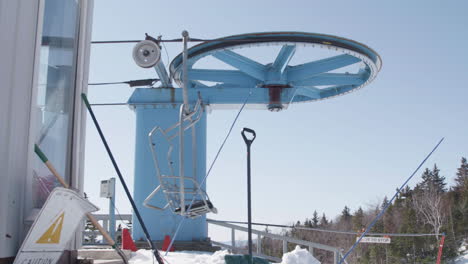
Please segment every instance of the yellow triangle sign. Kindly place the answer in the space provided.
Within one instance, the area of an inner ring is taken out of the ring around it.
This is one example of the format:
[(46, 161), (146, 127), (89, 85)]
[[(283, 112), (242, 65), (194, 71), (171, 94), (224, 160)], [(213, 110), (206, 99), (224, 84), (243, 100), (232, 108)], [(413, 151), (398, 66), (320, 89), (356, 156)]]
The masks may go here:
[(60, 242), (60, 238), (63, 224), (64, 216), (64, 211), (52, 224), (46, 231), (36, 242), (38, 244), (57, 244)]

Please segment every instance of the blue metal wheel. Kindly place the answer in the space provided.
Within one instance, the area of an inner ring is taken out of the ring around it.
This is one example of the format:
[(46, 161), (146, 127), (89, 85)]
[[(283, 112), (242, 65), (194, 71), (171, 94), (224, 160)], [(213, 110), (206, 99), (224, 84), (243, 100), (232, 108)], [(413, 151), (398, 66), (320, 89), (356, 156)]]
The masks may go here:
[[(373, 50), (365, 45), (349, 39), (328, 35), (297, 32), (265, 32), (230, 36), (201, 43), (188, 49), (188, 88), (208, 92), (209, 88), (227, 91), (231, 89), (241, 92), (248, 88), (259, 94), (263, 94), (265, 98), (258, 98), (256, 103), (266, 105), (270, 111), (279, 111), (291, 103), (321, 100), (348, 93), (363, 87), (373, 80), (379, 71), (382, 63), (379, 55)], [(268, 46), (278, 46), (279, 52), (271, 58), (270, 62), (262, 63), (251, 56), (240, 55), (241, 50)], [(311, 48), (322, 48), (320, 52), (328, 55), (319, 59), (307, 58), (301, 58), (301, 62), (293, 65), (293, 58), (299, 49), (311, 50)], [(170, 73), (175, 82), (182, 87), (182, 54), (178, 54), (170, 64)], [(204, 61), (214, 58), (229, 66), (229, 69), (211, 69), (203, 68), (204, 62)]]

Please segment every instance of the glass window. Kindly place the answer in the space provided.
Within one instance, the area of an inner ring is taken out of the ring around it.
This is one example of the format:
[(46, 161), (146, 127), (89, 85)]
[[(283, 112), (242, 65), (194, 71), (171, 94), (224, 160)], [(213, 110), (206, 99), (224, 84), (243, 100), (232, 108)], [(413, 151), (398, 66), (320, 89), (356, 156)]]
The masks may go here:
[[(35, 139), (50, 161), (67, 182), (70, 182), (71, 150), (75, 86), (77, 49), (79, 25), (79, 4), (77, 0), (44, 0), (44, 13), (39, 61), (39, 75), (37, 99), (33, 106), (35, 113)], [(33, 166), (33, 181), (32, 191), (33, 207), (38, 208), (42, 207), (51, 190), (59, 184), (54, 177), (38, 158)]]

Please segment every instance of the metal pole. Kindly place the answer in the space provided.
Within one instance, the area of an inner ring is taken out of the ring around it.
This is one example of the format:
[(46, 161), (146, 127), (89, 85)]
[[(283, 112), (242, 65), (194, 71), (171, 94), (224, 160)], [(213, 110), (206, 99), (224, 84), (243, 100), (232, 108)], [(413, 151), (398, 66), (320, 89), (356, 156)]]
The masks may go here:
[(441, 242), (440, 240), (438, 252), (437, 261), (436, 263), (439, 264), (441, 263), (442, 253), (445, 240), (445, 234), (444, 232), (441, 238)]
[(247, 185), (248, 205), (248, 240), (249, 260), (251, 264), (253, 263), (252, 254), (252, 229), (251, 208), (251, 170), (250, 143), (247, 147)]
[(184, 130), (185, 104), (183, 104), (180, 109), (179, 124), (180, 122), (179, 129), (179, 183), (179, 189), (180, 201), (181, 215), (184, 215), (186, 210), (185, 205), (185, 174), (184, 176), (185, 171), (184, 148)]
[(187, 88), (188, 82), (188, 68), (187, 61), (188, 59), (187, 44), (189, 40), (189, 34), (185, 29), (182, 33), (183, 39), (183, 89), (183, 94), (184, 110), (185, 114), (188, 114), (190, 110), (189, 102), (188, 97), (188, 86)]
[(150, 236), (145, 224), (133, 199), (118, 166), (107, 142), (91, 107), (87, 98), (86, 94), (82, 93), (81, 96), (90, 114), (102, 141), (110, 158), (113, 165), (123, 187), (127, 197), (138, 220), (141, 226), (146, 237), (148, 243), (151, 248), (156, 259), (159, 264), (165, 264)]
[[(252, 245), (252, 233), (251, 200), (251, 153), (250, 148), (256, 136), (255, 131), (251, 129), (247, 128), (244, 128), (241, 133), (242, 136), (247, 146), (247, 186), (248, 218), (248, 241), (249, 263), (253, 264)], [(249, 140), (245, 134), (245, 132), (251, 133), (252, 137), (253, 138), (250, 139)]]
[(109, 191), (111, 192), (111, 196), (109, 198), (109, 232), (111, 237), (115, 240), (115, 220), (116, 222), (115, 215), (115, 178), (111, 178), (109, 184), (110, 188), (113, 188)]

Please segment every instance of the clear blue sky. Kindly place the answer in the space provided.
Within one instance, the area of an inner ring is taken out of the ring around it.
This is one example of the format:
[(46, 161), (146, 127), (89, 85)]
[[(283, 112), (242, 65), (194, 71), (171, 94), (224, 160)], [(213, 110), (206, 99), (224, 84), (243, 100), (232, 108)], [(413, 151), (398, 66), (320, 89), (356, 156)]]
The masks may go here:
[[(383, 68), (373, 83), (357, 92), (329, 100), (306, 104), (293, 105), (285, 111), (277, 113), (254, 110), (244, 111), (208, 180), (208, 192), (220, 213), (209, 218), (240, 220), (246, 220), (245, 145), (239, 133), (243, 126), (254, 128), (258, 136), (252, 147), (253, 221), (284, 224), (311, 217), (314, 210), (335, 218), (346, 204), (353, 210), (380, 202), (385, 195), (391, 196), (438, 140), (443, 136), (447, 139), (427, 164), (431, 168), (435, 162), (451, 184), (461, 156), (468, 156), (468, 33), (468, 1), (278, 1), (274, 0), (248, 1), (124, 1), (96, 0), (94, 13), (93, 40), (110, 40), (143, 39), (145, 31), (154, 36), (161, 35), (165, 38), (179, 38), (182, 30), (188, 30), (191, 36), (197, 38), (213, 38), (242, 33), (269, 31), (299, 31), (330, 34), (349, 38), (369, 45), (382, 56)], [(95, 107), (95, 111), (127, 182), (132, 186), (133, 174), (135, 123), (134, 114), (127, 106)], [(92, 46), (90, 82), (122, 81), (157, 77), (153, 69), (145, 70), (134, 65), (131, 53), (134, 44)], [(92, 124), (88, 121), (86, 148), (85, 190), (92, 201), (107, 212), (107, 201), (99, 196), (99, 181), (116, 175)], [(211, 161), (238, 110), (219, 110), (208, 115), (208, 165)], [(126, 102), (133, 89), (122, 86), (89, 87), (90, 102)], [(130, 207), (119, 184), (117, 205), (121, 213), (130, 213)], [(181, 50), (181, 43), (165, 44), (171, 61)], [(211, 233), (215, 239), (229, 240), (216, 230)], [(419, 174), (409, 185), (413, 186), (420, 178)], [(164, 50), (162, 59), (167, 63)]]

